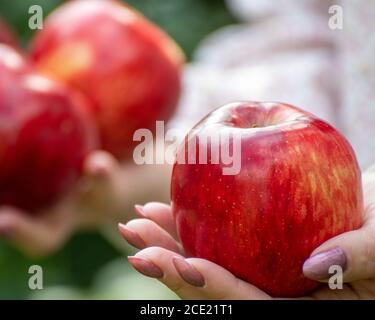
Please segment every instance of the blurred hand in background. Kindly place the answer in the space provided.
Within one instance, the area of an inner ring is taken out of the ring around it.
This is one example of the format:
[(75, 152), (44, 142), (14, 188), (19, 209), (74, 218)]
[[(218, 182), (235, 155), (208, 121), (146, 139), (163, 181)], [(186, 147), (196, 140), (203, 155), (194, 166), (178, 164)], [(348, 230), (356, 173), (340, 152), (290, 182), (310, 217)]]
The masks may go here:
[(53, 252), (60, 248), (71, 234), (78, 228), (91, 226), (98, 223), (98, 220), (104, 220), (106, 211), (116, 210), (110, 206), (114, 203), (111, 201), (114, 185), (114, 178), (119, 169), (119, 165), (113, 157), (106, 152), (100, 151), (94, 151), (87, 158), (84, 165), (84, 174), (77, 188), (53, 207), (32, 215), (12, 207), (0, 207), (0, 237), (9, 241), (18, 247), (27, 254), (34, 257), (44, 256)]
[[(54, 206), (36, 214), (28, 214), (16, 208), (8, 207), (0, 207), (0, 237), (12, 243), (28, 255), (34, 257), (41, 257), (53, 253), (62, 247), (73, 233), (80, 230), (94, 230), (104, 228), (114, 230), (118, 220), (125, 221), (133, 218), (133, 208), (136, 203), (142, 203), (151, 198), (165, 201), (169, 201), (169, 184), (171, 172), (171, 166), (167, 164), (163, 165), (147, 165), (139, 166), (131, 162), (119, 163), (110, 153), (103, 151), (94, 151), (87, 158), (84, 164), (83, 176), (75, 189), (69, 195)], [(160, 189), (159, 184), (165, 186)]]

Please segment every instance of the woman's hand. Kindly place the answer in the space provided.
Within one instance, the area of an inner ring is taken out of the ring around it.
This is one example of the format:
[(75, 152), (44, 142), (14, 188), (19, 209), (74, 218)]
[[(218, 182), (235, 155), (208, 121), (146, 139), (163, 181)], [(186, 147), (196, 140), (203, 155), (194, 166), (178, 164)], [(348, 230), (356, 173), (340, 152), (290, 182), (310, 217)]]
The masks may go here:
[(64, 199), (53, 207), (33, 215), (13, 207), (0, 207), (0, 239), (3, 238), (16, 246), (29, 256), (37, 257), (46, 255), (55, 251), (60, 248), (71, 234), (78, 228), (96, 225), (100, 219), (105, 219), (105, 214), (104, 207), (111, 203), (110, 198), (112, 192), (114, 176), (118, 168), (117, 162), (111, 155), (106, 152), (100, 151), (95, 151), (88, 156), (84, 164), (84, 174), (76, 189)]
[[(271, 297), (252, 285), (237, 278), (225, 269), (209, 261), (195, 258), (185, 259), (183, 250), (178, 240), (175, 224), (169, 206), (158, 203), (149, 203), (144, 206), (137, 206), (136, 210), (142, 219), (131, 220), (127, 225), (120, 224), (119, 229), (124, 238), (131, 244), (141, 250), (133, 257), (129, 257), (129, 261), (136, 270), (147, 276), (156, 278), (167, 286), (182, 298), (187, 299), (270, 299)], [(366, 208), (365, 217), (365, 223), (361, 229), (343, 234), (329, 240), (314, 251), (311, 256), (304, 264), (303, 272), (307, 277), (324, 282), (329, 278), (328, 270), (330, 265), (341, 265), (344, 271), (344, 282), (343, 289), (331, 290), (328, 285), (324, 285), (310, 296), (302, 298), (323, 299), (375, 299), (375, 172), (369, 172), (363, 176)]]

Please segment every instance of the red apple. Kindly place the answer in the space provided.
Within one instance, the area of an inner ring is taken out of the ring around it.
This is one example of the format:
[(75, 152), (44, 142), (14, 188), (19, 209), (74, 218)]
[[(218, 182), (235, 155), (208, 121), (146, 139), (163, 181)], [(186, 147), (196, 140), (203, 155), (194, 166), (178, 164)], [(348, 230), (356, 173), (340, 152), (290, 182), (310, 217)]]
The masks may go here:
[[(341, 233), (359, 228), (362, 224), (363, 206), (360, 169), (353, 151), (346, 139), (330, 125), (314, 116), (290, 105), (275, 103), (244, 102), (230, 104), (216, 110), (195, 126), (177, 153), (178, 162), (174, 165), (171, 189), (172, 207), (180, 238), (188, 256), (198, 257), (210, 260), (224, 267), (238, 277), (247, 281), (274, 296), (283, 297), (301, 296), (317, 288), (319, 283), (305, 278), (302, 273), (302, 265), (314, 249), (328, 239)], [(205, 145), (199, 137), (206, 135), (213, 136), (219, 133), (232, 133), (234, 138), (229, 140), (233, 148), (234, 139), (239, 139), (240, 151), (233, 155), (238, 157), (239, 171), (235, 174), (225, 174), (223, 169), (229, 166), (221, 161), (214, 161), (211, 151), (216, 145), (210, 142)], [(206, 164), (194, 163), (185, 165), (182, 161), (187, 154), (193, 160), (209, 151)]]
[(175, 110), (180, 92), (180, 70), (183, 63), (183, 56), (177, 45), (162, 31), (134, 10), (116, 1), (78, 0), (64, 4), (47, 18), (44, 29), (38, 33), (32, 44), (32, 56), (42, 71), (78, 89), (93, 101), (96, 123), (100, 129), (102, 146), (120, 159), (130, 156), (134, 145), (133, 134), (138, 128), (155, 129), (155, 120), (168, 120)]
[(96, 143), (94, 126), (89, 117), (88, 110), (88, 105), (84, 98), (65, 87), (41, 75), (31, 71), (31, 67), (27, 63), (18, 53), (9, 47), (0, 44), (0, 205), (12, 205), (33, 213), (51, 204), (62, 196), (74, 186), (81, 173), (82, 162), (87, 153), (92, 150)]
[(0, 43), (8, 44), (9, 45), (16, 46), (17, 42), (15, 34), (11, 27), (0, 17)]

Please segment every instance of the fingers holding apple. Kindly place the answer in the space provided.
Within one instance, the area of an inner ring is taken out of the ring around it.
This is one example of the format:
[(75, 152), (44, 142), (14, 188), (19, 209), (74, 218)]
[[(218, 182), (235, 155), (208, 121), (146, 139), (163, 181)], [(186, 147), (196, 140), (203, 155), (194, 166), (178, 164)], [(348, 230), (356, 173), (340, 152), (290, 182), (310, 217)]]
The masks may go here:
[(135, 205), (135, 210), (140, 218), (150, 219), (171, 235), (175, 240), (179, 241), (177, 232), (176, 225), (170, 206), (163, 203), (157, 202), (149, 202), (143, 206), (139, 205)]
[(119, 224), (119, 230), (121, 234), (127, 242), (138, 249), (143, 249), (147, 247), (156, 246), (161, 247), (174, 252), (178, 253), (183, 254), (183, 250), (179, 242), (178, 242), (167, 232), (154, 222), (150, 220), (146, 219), (137, 219), (129, 221), (126, 225), (122, 224)]
[(186, 259), (181, 244), (173, 238), (173, 236), (160, 226), (165, 225), (174, 235), (176, 232), (174, 225), (174, 230), (170, 229), (174, 221), (172, 216), (170, 207), (167, 204), (155, 203), (149, 203), (142, 207), (141, 219), (132, 220), (125, 225), (119, 223), (119, 231), (126, 241), (133, 246), (142, 250), (133, 257), (129, 257), (129, 261), (136, 270), (146, 276), (158, 279), (178, 294), (181, 298), (188, 299), (268, 299), (269, 296), (247, 283), (234, 277), (230, 272), (215, 264), (209, 261), (200, 259)]
[(183, 299), (269, 299), (270, 297), (266, 294), (252, 285), (234, 277), (231, 273), (218, 265), (206, 260), (194, 258), (188, 259), (171, 251), (158, 247), (151, 247), (141, 251), (134, 256), (128, 258), (133, 267), (139, 272), (149, 277), (155, 278), (166, 285)]

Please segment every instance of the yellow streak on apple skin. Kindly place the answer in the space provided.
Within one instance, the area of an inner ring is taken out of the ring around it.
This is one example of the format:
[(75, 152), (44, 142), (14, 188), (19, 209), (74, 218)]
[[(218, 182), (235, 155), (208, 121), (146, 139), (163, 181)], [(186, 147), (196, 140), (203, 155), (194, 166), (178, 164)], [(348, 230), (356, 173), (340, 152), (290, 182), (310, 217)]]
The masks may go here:
[(90, 46), (83, 42), (76, 42), (72, 43), (68, 43), (51, 53), (49, 57), (39, 64), (41, 71), (46, 73), (58, 79), (67, 81), (72, 78), (76, 74), (84, 71), (89, 69), (92, 64), (94, 59), (93, 52)]
[(317, 188), (317, 184), (315, 176), (313, 172), (309, 172), (308, 174), (308, 178), (310, 182), (311, 188), (312, 193), (315, 194)]
[(313, 150), (311, 153), (311, 157), (314, 163), (318, 164), (318, 159), (316, 154)]

